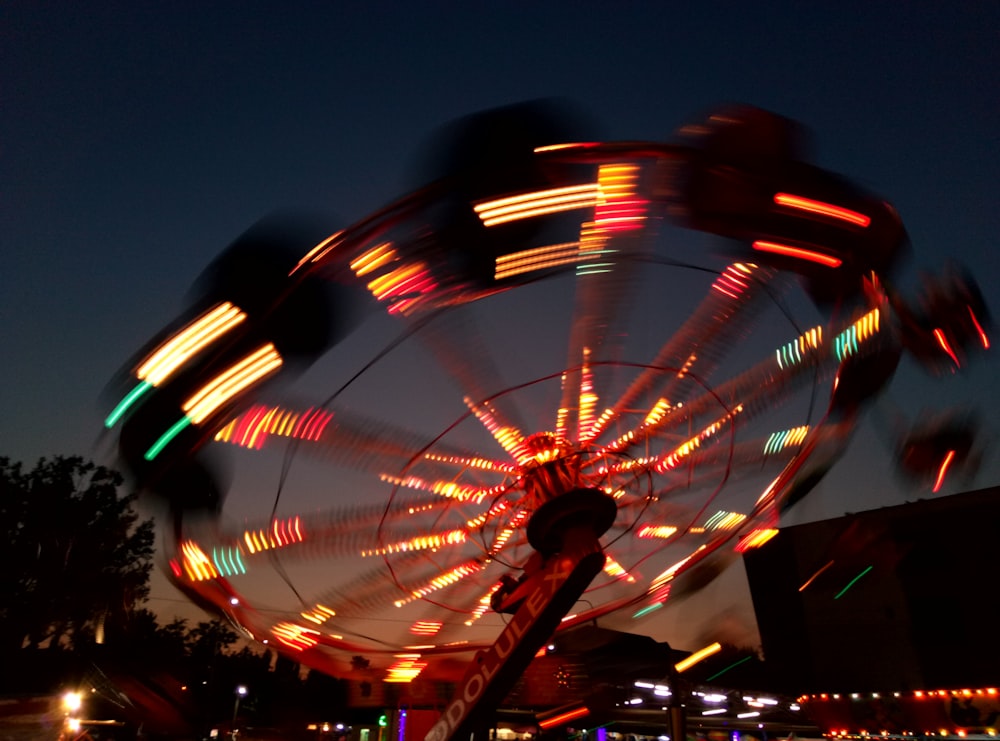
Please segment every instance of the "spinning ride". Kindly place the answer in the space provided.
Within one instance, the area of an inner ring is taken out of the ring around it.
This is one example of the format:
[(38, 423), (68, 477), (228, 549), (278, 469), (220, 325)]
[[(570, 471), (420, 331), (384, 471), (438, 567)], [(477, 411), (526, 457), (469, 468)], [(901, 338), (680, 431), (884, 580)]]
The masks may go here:
[[(174, 513), (172, 575), (197, 602), (225, 614), (249, 635), (339, 677), (360, 657), (387, 682), (450, 676), (478, 650), (463, 686), (479, 702), (496, 702), (553, 631), (595, 619), (639, 618), (703, 585), (741, 553), (776, 534), (781, 513), (809, 491), (844, 451), (862, 408), (887, 385), (905, 349), (932, 366), (957, 367), (966, 355), (988, 346), (986, 307), (970, 280), (935, 282), (933, 310), (911, 309), (892, 290), (892, 270), (907, 247), (905, 231), (890, 204), (805, 161), (794, 122), (754, 108), (730, 108), (682, 131), (675, 142), (592, 142), (573, 135), (574, 122), (543, 104), (525, 104), (474, 116), (452, 129), (430, 184), (340, 231), (307, 218), (263, 220), (239, 238), (204, 272), (192, 310), (148, 344), (122, 371), (106, 426), (116, 434), (121, 458), (145, 488), (165, 498)], [(968, 452), (940, 447), (941, 460), (921, 460), (920, 471), (939, 478)], [(212, 461), (213, 453), (232, 447), (233, 477), (227, 489)], [(455, 711), (437, 735), (463, 732), (470, 708)]]

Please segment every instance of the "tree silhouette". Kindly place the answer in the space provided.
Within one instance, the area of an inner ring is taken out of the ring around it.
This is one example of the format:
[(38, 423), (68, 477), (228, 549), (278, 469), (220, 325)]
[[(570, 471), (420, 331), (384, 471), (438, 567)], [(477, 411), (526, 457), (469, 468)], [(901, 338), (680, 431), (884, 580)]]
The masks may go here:
[[(298, 663), (246, 644), (230, 624), (218, 618), (191, 624), (181, 618), (160, 626), (156, 614), (145, 606), (153, 554), (153, 521), (141, 521), (133, 509), (136, 494), (121, 495), (122, 477), (116, 472), (75, 456), (41, 459), (31, 471), (0, 456), (0, 668), (0, 692), (54, 693), (63, 687), (92, 687), (87, 703), (104, 705), (101, 711), (139, 727), (186, 736), (231, 722), (236, 686), (247, 686), (250, 692), (240, 705), (240, 718), (259, 726), (296, 727), (343, 712), (347, 695), (343, 681), (304, 671)], [(367, 666), (367, 660), (358, 656), (355, 665)]]
[(100, 643), (106, 631), (125, 627), (148, 594), (154, 539), (153, 522), (141, 521), (133, 509), (137, 494), (120, 495), (123, 478), (119, 473), (79, 457), (42, 458), (32, 470), (25, 472), (20, 464), (0, 457), (0, 653), (27, 647), (71, 647), (78, 638), (91, 637)]

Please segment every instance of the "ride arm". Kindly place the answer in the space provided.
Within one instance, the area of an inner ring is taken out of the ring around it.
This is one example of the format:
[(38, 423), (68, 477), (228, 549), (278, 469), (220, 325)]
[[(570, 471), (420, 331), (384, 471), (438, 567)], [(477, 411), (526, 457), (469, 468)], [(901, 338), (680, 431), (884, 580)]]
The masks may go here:
[(539, 650), (549, 639), (562, 619), (570, 610), (605, 564), (606, 558), (591, 528), (581, 527), (566, 532), (562, 551), (544, 559), (538, 569), (519, 582), (504, 604), (516, 606), (516, 610), (507, 626), (491, 647), (476, 655), (459, 686), (457, 694), (425, 737), (425, 741), (480, 741), (477, 735), (488, 728), (489, 715), (510, 691)]

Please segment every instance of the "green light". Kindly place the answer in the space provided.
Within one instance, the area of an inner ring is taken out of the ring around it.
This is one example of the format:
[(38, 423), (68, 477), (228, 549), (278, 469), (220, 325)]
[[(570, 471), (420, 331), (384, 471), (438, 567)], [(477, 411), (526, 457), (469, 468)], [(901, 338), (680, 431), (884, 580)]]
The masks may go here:
[(642, 609), (635, 613), (632, 617), (633, 619), (637, 619), (656, 610), (660, 609), (664, 605), (661, 603), (655, 603)]
[(612, 272), (613, 263), (594, 263), (592, 264), (582, 264), (578, 266), (576, 273), (577, 276), (582, 276), (595, 274)]
[(835, 338), (834, 347), (834, 351), (838, 361), (842, 361), (857, 352), (859, 347), (857, 337), (857, 330), (855, 325), (853, 325), (842, 332)]
[(741, 659), (718, 672), (705, 680), (707, 684), (723, 674), (745, 662), (750, 660), (753, 656), (747, 656)]
[(705, 528), (709, 529), (713, 529), (717, 524), (727, 517), (729, 513), (723, 510), (719, 510), (708, 519), (705, 524)]
[(213, 548), (212, 553), (212, 559), (217, 568), (224, 576), (229, 577), (246, 573), (246, 569), (239, 557), (238, 549), (232, 548), (227, 548), (219, 549)]
[(381, 714), (378, 720), (378, 725), (381, 727), (387, 727), (388, 723), (386, 714)]
[(191, 424), (191, 419), (185, 416), (166, 431), (146, 452), (143, 457), (148, 461), (153, 460), (171, 440), (175, 437), (185, 428)]
[(791, 433), (791, 430), (787, 430), (774, 433), (772, 433), (764, 447), (764, 455), (774, 454), (783, 449)]
[(230, 576), (231, 574), (228, 568), (228, 565), (223, 562), (220, 564), (219, 555), (216, 548), (212, 548), (212, 560), (218, 571), (224, 576)]
[(127, 394), (123, 399), (112, 411), (106, 419), (104, 424), (108, 428), (113, 427), (135, 401), (147, 391), (153, 387), (150, 383), (143, 381)]
[(873, 566), (870, 565), (860, 573), (856, 576), (834, 597), (835, 600), (838, 599), (854, 585), (859, 579), (872, 570)]
[(795, 340), (786, 344), (776, 351), (776, 355), (779, 368), (783, 369), (802, 362), (803, 358), (800, 348), (800, 340)]
[(764, 455), (768, 455), (776, 451), (775, 442), (777, 437), (779, 433), (772, 433), (769, 437), (764, 446), (764, 450), (763, 451)]
[(242, 560), (240, 552), (238, 549), (235, 549), (233, 553), (233, 559), (239, 574), (246, 574), (247, 570), (245, 565)]
[(236, 548), (227, 548), (227, 558), (233, 575), (244, 574), (246, 573), (246, 569), (239, 556), (239, 550)]

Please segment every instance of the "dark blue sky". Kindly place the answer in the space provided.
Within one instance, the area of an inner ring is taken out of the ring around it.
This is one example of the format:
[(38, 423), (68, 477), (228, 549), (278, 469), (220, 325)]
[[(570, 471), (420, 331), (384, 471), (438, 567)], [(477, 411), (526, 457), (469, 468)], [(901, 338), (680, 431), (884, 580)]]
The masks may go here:
[[(0, 397), (0, 454), (29, 462), (52, 453), (93, 455), (105, 408), (97, 403), (103, 387), (128, 356), (178, 312), (193, 278), (228, 242), (264, 213), (284, 206), (322, 210), (346, 225), (405, 192), (420, 143), (435, 126), (479, 109), (541, 96), (567, 96), (595, 115), (609, 139), (663, 139), (719, 102), (744, 101), (791, 116), (812, 128), (817, 162), (885, 195), (899, 209), (914, 244), (913, 267), (938, 268), (949, 257), (971, 265), (996, 312), (1000, 274), (998, 187), (1000, 111), (1000, 5), (986, 1), (957, 3), (638, 3), (387, 3), (62, 3), (6, 2), (0, 9), (0, 327), (4, 359)], [(893, 393), (893, 403), (913, 413), (929, 403), (981, 405), (994, 434), (1000, 403), (994, 382), (996, 357), (978, 363), (970, 375), (933, 383), (912, 368), (904, 368)], [(817, 505), (821, 517), (877, 503), (867, 488), (848, 501)], [(974, 487), (996, 484), (1000, 478), (995, 452)]]

